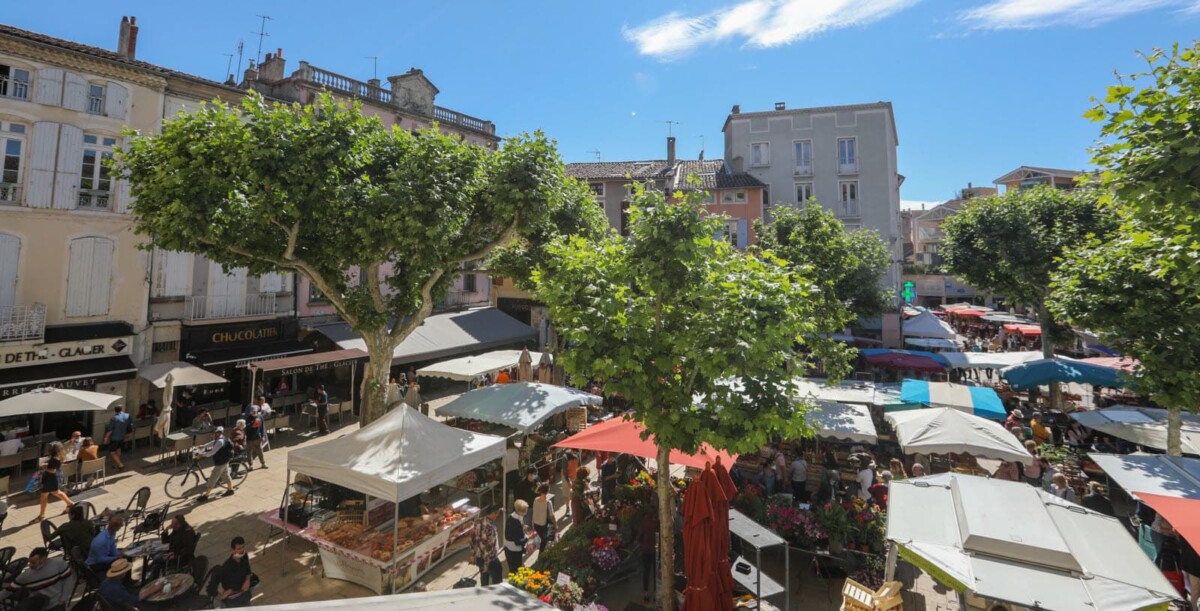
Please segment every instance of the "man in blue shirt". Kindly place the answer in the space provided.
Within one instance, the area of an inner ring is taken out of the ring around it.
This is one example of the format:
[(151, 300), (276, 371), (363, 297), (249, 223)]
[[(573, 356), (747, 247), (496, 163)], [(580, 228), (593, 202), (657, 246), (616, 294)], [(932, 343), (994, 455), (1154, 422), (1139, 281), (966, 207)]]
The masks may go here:
[(116, 545), (117, 536), (123, 525), (122, 517), (114, 516), (109, 521), (106, 529), (100, 532), (93, 540), (90, 546), (86, 564), (97, 574), (107, 571), (114, 562), (121, 557)]
[(98, 589), (99, 596), (114, 609), (121, 609), (126, 604), (143, 611), (154, 608), (153, 603), (144, 600), (159, 593), (162, 589), (162, 585), (157, 580), (143, 588), (139, 593), (135, 593), (125, 586), (125, 578), (132, 568), (131, 563), (123, 557), (112, 563)]
[(123, 450), (126, 437), (132, 427), (131, 421), (128, 414), (124, 413), (123, 407), (119, 405), (114, 408), (116, 412), (110, 420), (106, 428), (105, 441), (114, 464), (118, 471), (123, 470), (124, 466), (121, 455)]

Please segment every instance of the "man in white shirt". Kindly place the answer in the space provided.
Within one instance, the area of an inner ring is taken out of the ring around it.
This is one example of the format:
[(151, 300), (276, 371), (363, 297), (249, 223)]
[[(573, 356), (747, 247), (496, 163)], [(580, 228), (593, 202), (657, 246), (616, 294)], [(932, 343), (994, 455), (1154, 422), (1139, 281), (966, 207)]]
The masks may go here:
[(871, 496), (868, 489), (874, 484), (875, 475), (871, 461), (868, 457), (864, 456), (860, 458), (860, 469), (857, 476), (857, 480), (859, 484), (859, 489), (856, 496), (864, 500), (869, 500)]
[(809, 498), (807, 487), (807, 473), (808, 469), (807, 464), (802, 454), (797, 454), (791, 465), (791, 474), (792, 494), (795, 503), (807, 503)]
[(14, 437), (14, 438), (0, 442), (0, 456), (9, 456), (19, 453), (23, 446), (22, 441), (18, 438)]

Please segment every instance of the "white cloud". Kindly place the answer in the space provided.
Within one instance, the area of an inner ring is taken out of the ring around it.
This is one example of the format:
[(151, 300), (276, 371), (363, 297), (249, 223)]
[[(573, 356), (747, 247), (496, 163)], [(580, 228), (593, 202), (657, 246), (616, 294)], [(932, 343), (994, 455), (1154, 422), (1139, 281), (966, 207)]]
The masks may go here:
[(1052, 26), (1069, 25), (1088, 27), (1098, 25), (1130, 15), (1159, 9), (1176, 8), (1194, 12), (1200, 9), (1200, 3), (1195, 0), (994, 0), (977, 8), (961, 12), (960, 19), (978, 29), (1029, 29)]
[(684, 55), (701, 45), (741, 38), (747, 46), (764, 48), (784, 45), (809, 38), (825, 31), (869, 24), (891, 16), (921, 0), (743, 0), (730, 7), (692, 16), (673, 12), (639, 26), (624, 29), (625, 38), (634, 43), (640, 54), (670, 59)]

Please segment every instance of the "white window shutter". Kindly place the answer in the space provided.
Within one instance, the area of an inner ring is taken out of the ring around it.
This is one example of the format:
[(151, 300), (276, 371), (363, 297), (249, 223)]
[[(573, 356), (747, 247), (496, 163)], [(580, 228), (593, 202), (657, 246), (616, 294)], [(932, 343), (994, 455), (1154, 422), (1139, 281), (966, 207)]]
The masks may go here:
[(105, 238), (91, 238), (94, 242), (91, 264), (91, 272), (88, 301), (88, 315), (97, 316), (107, 315), (109, 311), (111, 287), (113, 283), (111, 276), (114, 247), (113, 241)]
[(82, 112), (86, 110), (88, 97), (88, 83), (83, 77), (76, 73), (72, 72), (65, 72), (62, 106), (69, 109)]
[(28, 206), (35, 208), (49, 208), (52, 202), (55, 162), (59, 140), (59, 124), (51, 122), (35, 122), (33, 128), (32, 141), (25, 199)]
[(53, 68), (44, 68), (37, 71), (37, 81), (35, 101), (40, 104), (59, 106), (61, 105), (64, 73), (63, 69)]
[(268, 273), (259, 277), (259, 293), (277, 293), (282, 292), (283, 276), (278, 273)]
[(73, 209), (77, 207), (83, 154), (83, 130), (77, 126), (62, 124), (60, 133), (57, 160), (57, 171), (55, 176), (54, 189), (53, 207), (60, 209)]
[(10, 307), (16, 304), (16, 285), (18, 277), (18, 270), (21, 241), (16, 236), (0, 233), (0, 308)]
[(89, 279), (91, 274), (91, 262), (93, 255), (94, 238), (79, 238), (71, 241), (70, 248), (69, 268), (67, 279), (67, 293), (66, 316), (71, 317), (86, 316), (89, 310), (88, 303), (91, 291)]
[(124, 86), (111, 81), (106, 82), (105, 101), (105, 113), (108, 117), (120, 120), (125, 120), (127, 108), (127, 90)]
[[(115, 178), (116, 174), (114, 171), (113, 192), (109, 202), (113, 211), (119, 213), (123, 214), (128, 212), (131, 201), (131, 189), (128, 180)], [(122, 142), (120, 146), (121, 151), (128, 152), (128, 142)]]
[(156, 250), (154, 263), (155, 269), (154, 277), (153, 296), (158, 297), (174, 297), (185, 296), (189, 294), (192, 277), (192, 254), (183, 252)]

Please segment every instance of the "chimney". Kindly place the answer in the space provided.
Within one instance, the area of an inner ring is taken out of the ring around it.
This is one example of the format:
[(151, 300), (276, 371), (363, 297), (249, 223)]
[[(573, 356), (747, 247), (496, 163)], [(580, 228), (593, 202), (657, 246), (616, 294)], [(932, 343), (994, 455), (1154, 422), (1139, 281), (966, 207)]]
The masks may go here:
[(282, 50), (280, 47), (274, 55), (267, 53), (263, 61), (258, 67), (258, 71), (260, 79), (266, 82), (274, 82), (282, 80), (284, 76), (285, 61), (282, 54)]
[(736, 104), (732, 106), (731, 114), (739, 114), (740, 112), (740, 105)]
[(414, 67), (405, 73), (388, 77), (393, 97), (393, 103), (401, 108), (427, 116), (433, 116), (435, 99), (439, 91), (424, 75), (422, 70)]
[(699, 153), (698, 161), (704, 161), (704, 152), (702, 149)]
[(121, 59), (128, 60), (132, 60), (136, 59), (136, 50), (138, 29), (135, 16), (123, 16), (120, 24), (119, 35), (116, 52)]
[(253, 60), (251, 60), (247, 68), (244, 70), (243, 83), (247, 85), (257, 81), (259, 72)]
[(781, 111), (786, 110), (786, 103), (784, 102), (776, 102), (775, 105), (775, 110), (777, 111)]
[(667, 140), (667, 163), (668, 167), (674, 166), (676, 158), (676, 141), (675, 137), (671, 136)]

